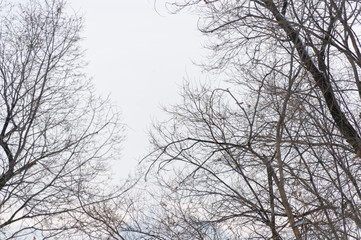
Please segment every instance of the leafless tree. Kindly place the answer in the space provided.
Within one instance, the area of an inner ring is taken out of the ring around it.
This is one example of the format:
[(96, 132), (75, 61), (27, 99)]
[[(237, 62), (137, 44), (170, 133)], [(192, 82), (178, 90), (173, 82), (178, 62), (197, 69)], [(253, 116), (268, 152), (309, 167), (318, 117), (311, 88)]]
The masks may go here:
[[(131, 184), (127, 183), (120, 187), (110, 184), (107, 163), (110, 159), (119, 158), (119, 144), (123, 138), (123, 128), (119, 118), (119, 111), (108, 100), (96, 97), (91, 84), (83, 73), (84, 62), (83, 53), (79, 45), (82, 22), (80, 17), (67, 14), (64, 0), (32, 0), (30, 1), (1, 1), (0, 10), (0, 117), (1, 121), (0, 134), (0, 155), (1, 159), (0, 178), (0, 239), (7, 239), (49, 239), (77, 239), (94, 238), (98, 239), (108, 236), (114, 239), (123, 239), (118, 232), (124, 222), (122, 213), (126, 213), (129, 202), (125, 195)], [(117, 218), (117, 222), (110, 222), (111, 218)]]
[[(151, 167), (158, 175), (160, 186), (165, 193), (161, 201), (170, 206), (155, 225), (179, 230), (179, 226), (188, 226), (181, 231), (189, 231), (197, 226), (211, 226), (226, 239), (361, 239), (361, 193), (360, 189), (361, 125), (361, 85), (360, 81), (361, 53), (360, 33), (361, 5), (359, 1), (347, 0), (336, 1), (314, 0), (301, 1), (277, 0), (177, 0), (169, 5), (172, 10), (190, 9), (199, 15), (199, 28), (208, 38), (213, 57), (204, 65), (204, 69), (222, 72), (228, 76), (230, 88), (213, 88), (202, 85), (197, 87), (184, 86), (184, 102), (166, 110), (171, 116), (169, 120), (156, 126), (151, 139), (155, 149), (148, 158)], [(218, 239), (205, 230), (202, 234), (188, 239)], [(172, 224), (162, 220), (166, 214), (176, 216)]]

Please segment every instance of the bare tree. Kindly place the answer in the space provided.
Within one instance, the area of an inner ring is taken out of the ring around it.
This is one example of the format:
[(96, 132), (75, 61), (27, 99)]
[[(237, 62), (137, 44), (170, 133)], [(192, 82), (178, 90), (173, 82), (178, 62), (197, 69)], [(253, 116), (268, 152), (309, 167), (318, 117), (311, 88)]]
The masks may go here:
[[(0, 174), (0, 239), (28, 239), (34, 236), (43, 239), (76, 239), (112, 237), (116, 239), (123, 239), (118, 232), (123, 223), (121, 220), (129, 204), (125, 196), (131, 184), (127, 183), (119, 188), (110, 184), (107, 163), (111, 158), (118, 158), (119, 144), (123, 139), (123, 128), (119, 118), (119, 112), (109, 100), (96, 97), (91, 84), (83, 73), (84, 61), (83, 52), (79, 46), (80, 34), (82, 26), (81, 18), (67, 14), (63, 0), (32, 0), (30, 1), (1, 1), (0, 12), (0, 97), (1, 101), (0, 112), (1, 125), (0, 132), (1, 163)], [(117, 226), (110, 226), (105, 219), (118, 218)]]
[[(188, 223), (186, 232), (198, 225), (213, 224), (218, 232), (222, 232), (225, 239), (361, 239), (361, 205), (360, 178), (361, 137), (360, 129), (361, 89), (359, 72), (361, 65), (360, 21), (361, 4), (357, 1), (348, 0), (336, 1), (311, 0), (307, 1), (275, 0), (214, 0), (208, 1), (186, 0), (172, 2), (169, 6), (175, 11), (188, 8), (200, 15), (199, 28), (210, 40), (209, 48), (214, 52), (210, 62), (204, 64), (205, 69), (222, 72), (228, 75), (232, 88), (195, 87), (185, 86), (183, 103), (167, 109), (172, 119), (158, 125), (152, 136), (152, 140), (155, 150), (148, 158), (152, 168), (157, 170), (162, 189), (168, 189), (162, 200), (170, 206), (166, 213), (178, 216), (171, 226), (160, 218), (157, 225), (172, 228)], [(195, 236), (190, 239), (218, 239), (205, 230), (204, 235)], [(168, 174), (174, 170), (174, 176)]]

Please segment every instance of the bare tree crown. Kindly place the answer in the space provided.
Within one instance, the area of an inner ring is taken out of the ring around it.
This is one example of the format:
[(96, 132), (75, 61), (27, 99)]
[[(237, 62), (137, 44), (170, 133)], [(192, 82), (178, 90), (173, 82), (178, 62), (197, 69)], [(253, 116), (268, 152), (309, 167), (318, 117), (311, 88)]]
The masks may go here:
[[(158, 213), (158, 224), (155, 232), (169, 232), (166, 239), (237, 239), (250, 238), (273, 239), (360, 239), (361, 218), (360, 165), (361, 147), (360, 130), (361, 88), (359, 74), (361, 65), (360, 22), (361, 4), (357, 1), (335, 1), (311, 0), (307, 1), (245, 0), (216, 0), (212, 1), (188, 0), (168, 2), (169, 9), (175, 12), (188, 9), (199, 15), (199, 29), (207, 36), (212, 56), (204, 65), (205, 70), (221, 72), (227, 76), (233, 87), (225, 89), (204, 86), (183, 88), (184, 102), (167, 109), (171, 121), (160, 123), (153, 132), (152, 139), (154, 153), (148, 158), (152, 167), (157, 169), (159, 185), (164, 192), (161, 196), (168, 209)], [(173, 178), (166, 173), (175, 168)]]
[(118, 147), (123, 138), (123, 128), (119, 120), (119, 112), (108, 100), (97, 97), (90, 82), (83, 72), (84, 63), (83, 52), (79, 44), (82, 21), (80, 17), (69, 15), (64, 1), (52, 0), (34, 0), (30, 1), (1, 1), (0, 12), (0, 97), (1, 101), (0, 112), (0, 154), (1, 158), (0, 179), (0, 239), (30, 239), (32, 235), (44, 238), (78, 239), (86, 236), (90, 238), (103, 237), (117, 231), (103, 225), (110, 214), (124, 207), (119, 205), (123, 199), (119, 196), (126, 190), (111, 186), (107, 177), (107, 161), (113, 157), (118, 157)]

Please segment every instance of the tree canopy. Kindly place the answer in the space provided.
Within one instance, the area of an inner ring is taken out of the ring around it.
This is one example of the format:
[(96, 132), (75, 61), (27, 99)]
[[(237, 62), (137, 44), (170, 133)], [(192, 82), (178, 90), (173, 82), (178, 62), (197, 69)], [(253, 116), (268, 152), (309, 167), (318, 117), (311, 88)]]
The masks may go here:
[(145, 177), (148, 181), (144, 190), (129, 179), (118, 187), (109, 180), (108, 161), (119, 157), (119, 144), (123, 139), (124, 128), (120, 121), (119, 110), (108, 100), (97, 96), (84, 71), (84, 54), (80, 46), (82, 23), (81, 18), (66, 11), (65, 1), (60, 0), (0, 1), (0, 125), (0, 239), (28, 239), (32, 237), (46, 239), (156, 239), (160, 240), (321, 239), (361, 239), (361, 127), (361, 85), (360, 81), (361, 61), (361, 2), (352, 0), (303, 0), (171, 0), (166, 4), (173, 13), (187, 10), (199, 16), (198, 28), (206, 37), (211, 56), (202, 64), (203, 69), (224, 78), (224, 85), (216, 86), (189, 81), (184, 84), (182, 92), (183, 101), (164, 110), (170, 115), (167, 121), (156, 123), (151, 133), (151, 143), (154, 149), (141, 163), (141, 170), (146, 169)]
[(91, 83), (84, 74), (84, 62), (83, 51), (80, 47), (80, 32), (82, 28), (82, 18), (67, 13), (65, 2), (56, 0), (32, 0), (30, 1), (1, 1), (0, 10), (0, 144), (0, 239), (30, 239), (34, 236), (43, 239), (79, 239), (103, 237), (111, 233), (110, 227), (105, 225), (105, 220), (116, 210), (119, 214), (126, 206), (122, 197), (128, 186), (118, 187), (109, 184), (107, 162), (119, 154), (119, 144), (123, 139), (124, 128), (120, 121), (119, 111), (110, 101), (96, 96)]
[[(199, 15), (199, 30), (207, 36), (212, 56), (204, 65), (204, 69), (227, 74), (228, 88), (215, 88), (203, 85), (193, 87), (190, 83), (183, 88), (184, 102), (166, 109), (171, 119), (158, 125), (152, 135), (154, 151), (148, 159), (151, 167), (157, 171), (161, 189), (165, 191), (162, 200), (170, 206), (165, 214), (159, 216), (159, 227), (169, 233), (166, 239), (360, 239), (361, 225), (360, 158), (361, 154), (360, 129), (361, 89), (359, 72), (361, 67), (360, 18), (361, 5), (358, 1), (348, 0), (336, 1), (310, 0), (306, 1), (276, 0), (186, 0), (168, 2), (171, 11), (189, 10)], [(173, 219), (171, 225), (167, 218)], [(183, 237), (186, 233), (192, 237)]]

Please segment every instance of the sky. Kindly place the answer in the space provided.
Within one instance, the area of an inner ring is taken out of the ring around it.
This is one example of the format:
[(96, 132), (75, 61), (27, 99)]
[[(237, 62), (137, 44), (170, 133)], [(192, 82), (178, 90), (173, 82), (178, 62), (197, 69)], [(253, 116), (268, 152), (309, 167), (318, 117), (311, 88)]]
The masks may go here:
[(118, 105), (122, 113), (123, 121), (127, 126), (126, 140), (123, 145), (122, 156), (113, 171), (123, 176), (132, 171), (139, 160), (149, 152), (150, 147), (148, 133), (154, 121), (165, 120), (167, 116), (161, 111), (161, 106), (167, 106), (181, 101), (179, 96), (181, 85), (185, 78), (198, 79), (202, 78), (201, 69), (193, 64), (194, 61), (199, 62), (205, 54), (202, 44), (203, 38), (197, 27), (197, 17), (186, 13), (176, 14), (169, 14), (164, 7), (164, 2), (148, 0), (67, 0), (73, 10), (84, 17), (83, 46), (87, 50), (86, 59), (89, 63), (86, 71), (93, 81), (98, 92), (104, 96), (110, 94), (110, 98)]

